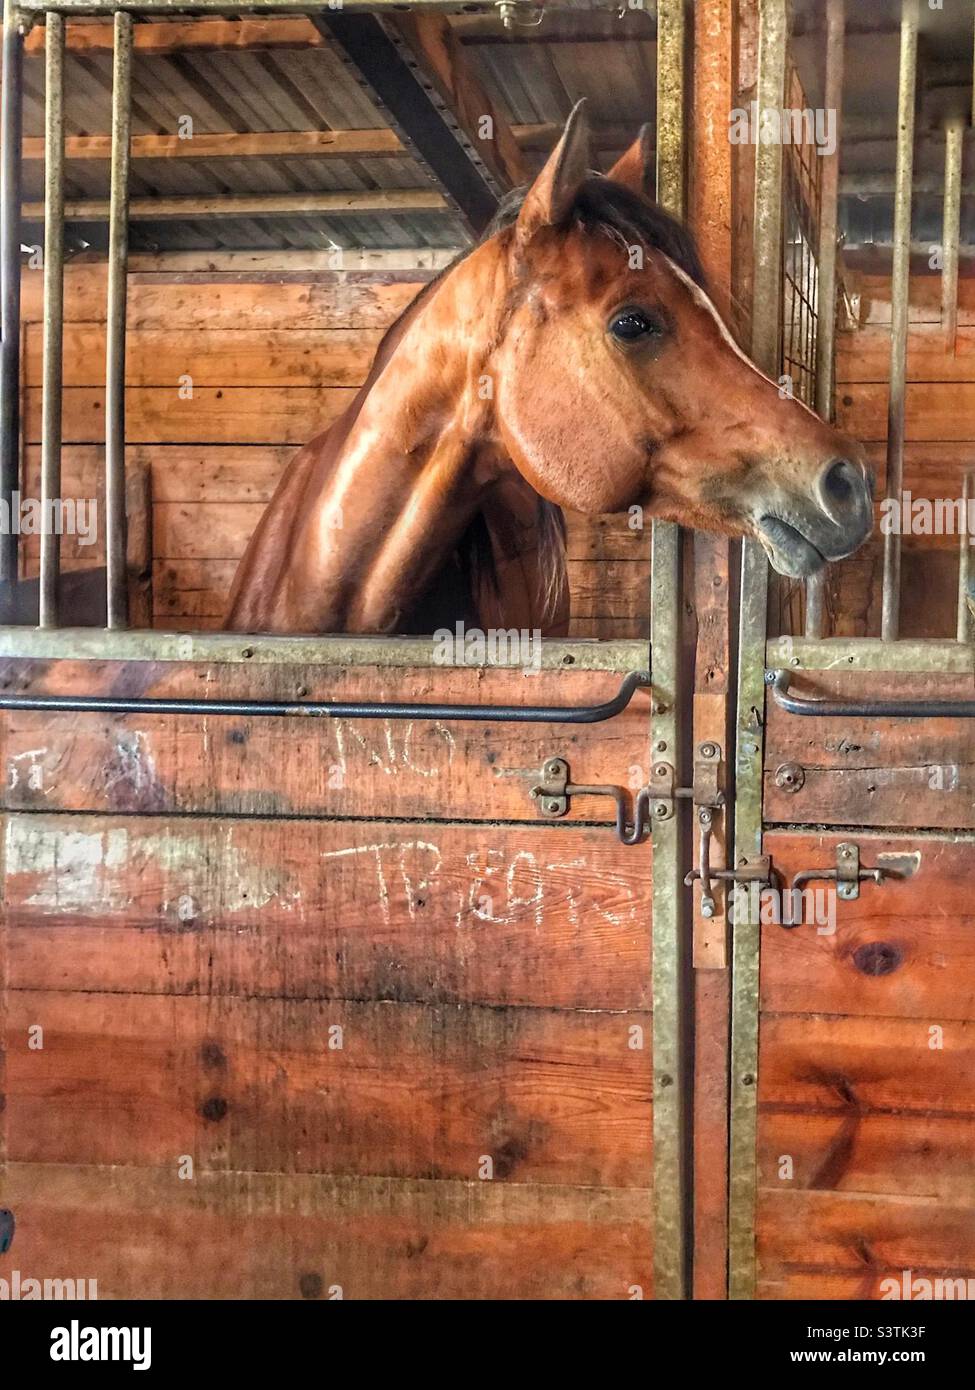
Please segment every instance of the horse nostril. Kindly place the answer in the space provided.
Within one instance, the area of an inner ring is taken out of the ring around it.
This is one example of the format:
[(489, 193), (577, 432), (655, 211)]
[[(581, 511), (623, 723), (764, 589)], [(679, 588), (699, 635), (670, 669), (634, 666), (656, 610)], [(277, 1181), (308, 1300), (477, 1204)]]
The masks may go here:
[(827, 513), (838, 523), (852, 510), (859, 511), (869, 496), (869, 483), (863, 470), (846, 459), (834, 459), (821, 474), (819, 484), (821, 502)]
[(849, 500), (853, 491), (853, 484), (851, 476), (857, 476), (852, 466), (847, 460), (839, 459), (834, 461), (827, 469), (822, 479), (821, 485), (824, 496), (835, 503), (842, 504)]

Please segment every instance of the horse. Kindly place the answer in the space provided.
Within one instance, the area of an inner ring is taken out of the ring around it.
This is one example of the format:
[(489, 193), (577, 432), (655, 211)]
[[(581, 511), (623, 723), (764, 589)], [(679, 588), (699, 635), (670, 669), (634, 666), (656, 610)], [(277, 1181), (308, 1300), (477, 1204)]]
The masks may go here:
[(693, 240), (681, 225), (650, 200), (646, 134), (606, 176), (590, 171), (584, 103), (578, 103), (535, 182), (506, 200), (488, 234), (420, 293), (385, 336), (365, 382), (342, 417), (295, 456), (280, 482), (237, 568), (225, 628), (249, 632), (385, 634), (428, 631), (457, 620), (564, 632), (568, 614), (562, 507), (590, 515), (631, 510), (701, 530), (758, 538), (777, 572), (798, 579), (855, 552), (872, 530), (874, 485), (861, 448), (762, 373), (739, 348), (708, 296)]

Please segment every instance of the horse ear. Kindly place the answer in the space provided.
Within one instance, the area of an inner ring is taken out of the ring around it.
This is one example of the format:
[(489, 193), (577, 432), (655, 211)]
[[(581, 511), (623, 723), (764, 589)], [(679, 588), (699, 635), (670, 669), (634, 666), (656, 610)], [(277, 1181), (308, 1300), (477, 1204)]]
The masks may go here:
[(655, 183), (655, 163), (653, 145), (653, 134), (650, 124), (646, 123), (642, 126), (636, 139), (608, 172), (607, 177), (612, 181), (623, 185), (643, 198), (653, 198)]
[(562, 136), (527, 193), (516, 223), (516, 239), (519, 247), (525, 247), (542, 227), (560, 225), (568, 218), (581, 186), (590, 173), (589, 132), (584, 98), (577, 102), (568, 118)]

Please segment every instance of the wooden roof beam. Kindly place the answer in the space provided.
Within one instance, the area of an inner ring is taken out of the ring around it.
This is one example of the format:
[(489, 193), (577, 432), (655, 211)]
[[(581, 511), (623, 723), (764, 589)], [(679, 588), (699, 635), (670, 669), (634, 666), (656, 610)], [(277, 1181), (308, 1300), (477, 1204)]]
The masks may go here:
[[(186, 159), (303, 158), (369, 159), (379, 157), (401, 157), (410, 153), (394, 130), (382, 129), (195, 133), (190, 140), (169, 134), (138, 134), (131, 138), (130, 154), (134, 160), (180, 158)], [(520, 150), (547, 152), (556, 142), (562, 127), (550, 123), (512, 126), (511, 132)], [(111, 150), (111, 138), (108, 134), (66, 136), (66, 159), (108, 161)], [(633, 132), (614, 125), (594, 130), (593, 145), (600, 150), (621, 150), (629, 143)], [(44, 159), (44, 137), (26, 137), (23, 142), (23, 159), (37, 162)]]
[[(324, 39), (308, 18), (291, 16), (278, 18), (249, 17), (241, 19), (207, 18), (155, 21), (132, 26), (135, 52), (148, 56), (163, 56), (195, 51), (265, 51), (277, 49), (304, 49), (324, 46)], [(88, 54), (113, 53), (113, 20), (97, 22), (69, 22), (66, 26), (66, 46), (70, 52)], [(45, 30), (43, 25), (37, 25), (27, 34), (24, 51), (28, 56), (44, 54)]]

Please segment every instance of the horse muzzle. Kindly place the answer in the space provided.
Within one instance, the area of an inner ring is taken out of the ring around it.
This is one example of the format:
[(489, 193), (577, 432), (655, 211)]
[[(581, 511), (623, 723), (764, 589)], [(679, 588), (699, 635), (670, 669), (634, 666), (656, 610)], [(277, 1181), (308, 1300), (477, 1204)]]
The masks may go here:
[(854, 553), (869, 536), (873, 525), (873, 478), (864, 465), (844, 459), (833, 459), (820, 471), (809, 495), (794, 494), (781, 490), (753, 513), (755, 533), (765, 549), (774, 568), (781, 574), (794, 578), (804, 578), (815, 573), (827, 563), (842, 559)]

